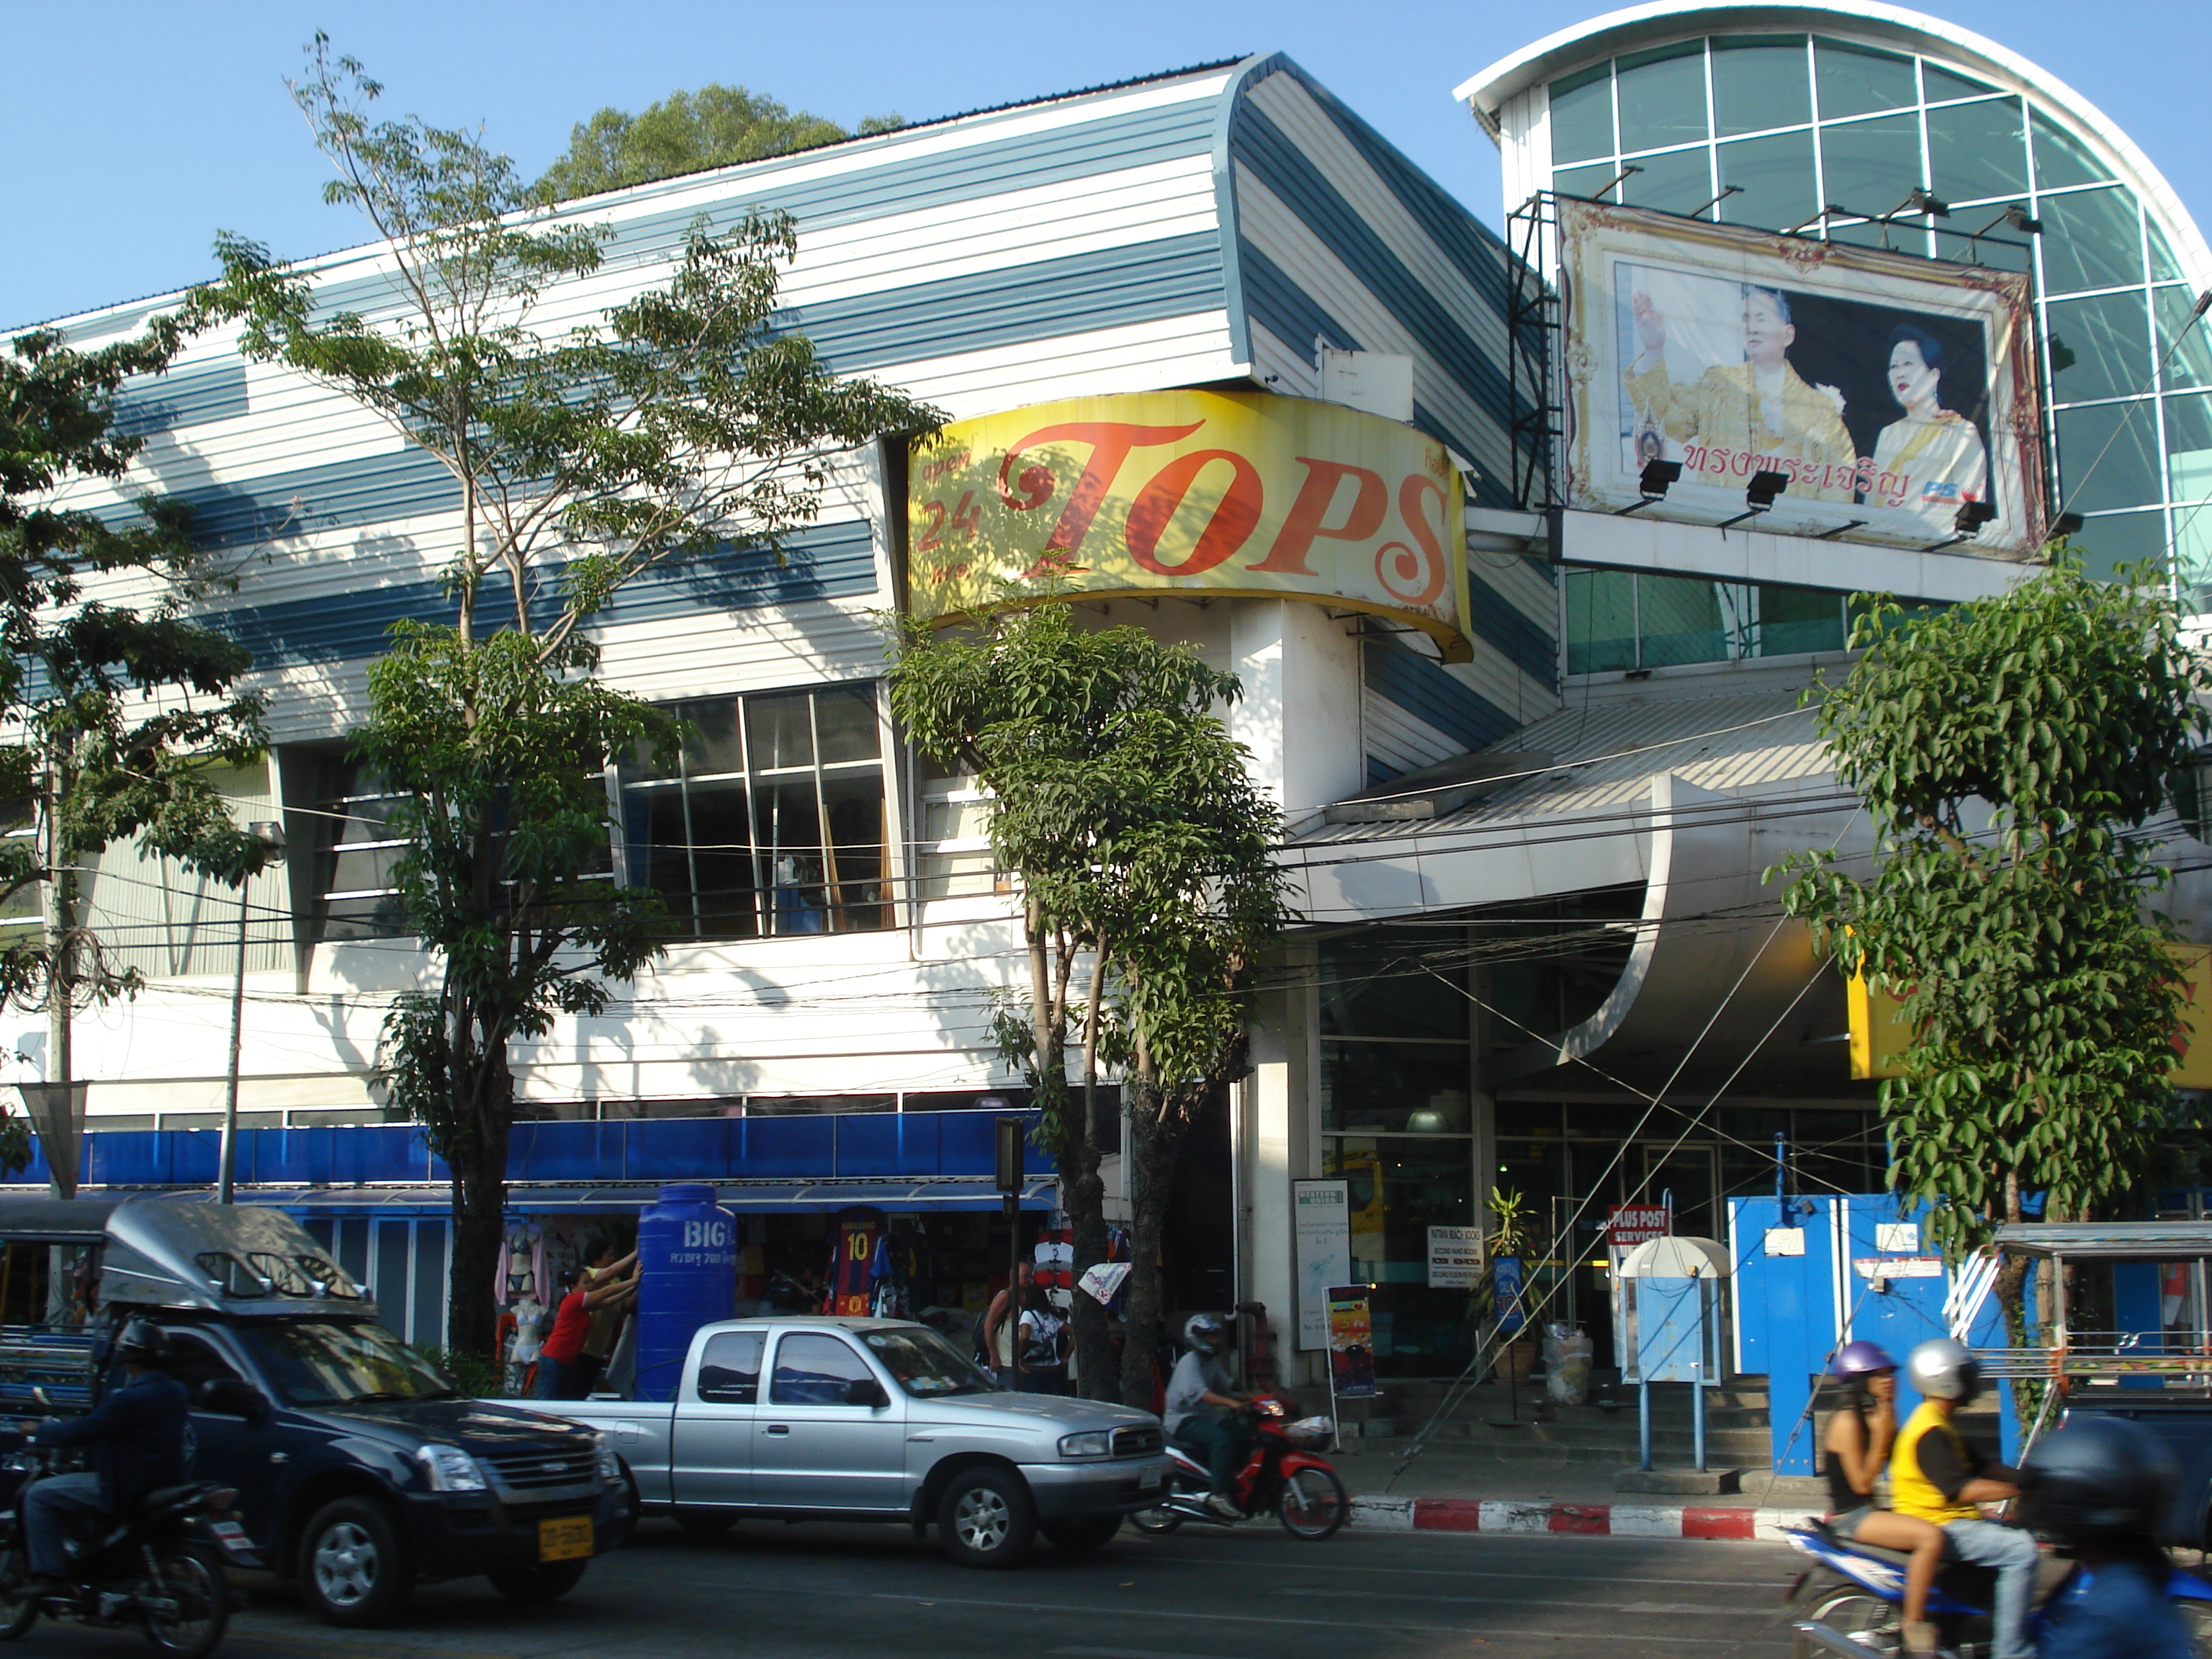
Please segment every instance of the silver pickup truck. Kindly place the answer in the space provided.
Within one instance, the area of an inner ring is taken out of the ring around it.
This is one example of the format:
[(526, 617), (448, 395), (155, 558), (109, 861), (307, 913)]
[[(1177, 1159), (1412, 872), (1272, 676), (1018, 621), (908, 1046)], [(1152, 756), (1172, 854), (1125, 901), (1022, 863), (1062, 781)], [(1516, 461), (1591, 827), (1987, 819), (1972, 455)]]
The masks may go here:
[(1063, 1550), (1095, 1550), (1114, 1537), (1125, 1514), (1156, 1504), (1167, 1483), (1163, 1429), (1153, 1415), (1120, 1405), (1006, 1391), (935, 1332), (914, 1322), (869, 1319), (781, 1316), (712, 1322), (694, 1336), (673, 1402), (637, 1402), (604, 1395), (544, 1409), (605, 1432), (633, 1483), (639, 1511), (670, 1515), (693, 1533), (717, 1534), (744, 1517), (936, 1522), (944, 1547), (956, 1561), (978, 1567), (1010, 1566), (1027, 1554), (1037, 1533)]

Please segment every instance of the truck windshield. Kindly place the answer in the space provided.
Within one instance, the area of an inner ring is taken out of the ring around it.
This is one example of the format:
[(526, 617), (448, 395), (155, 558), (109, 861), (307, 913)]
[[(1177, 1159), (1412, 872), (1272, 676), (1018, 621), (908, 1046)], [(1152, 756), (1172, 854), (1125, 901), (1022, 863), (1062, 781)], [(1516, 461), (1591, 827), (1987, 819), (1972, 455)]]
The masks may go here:
[(866, 1332), (862, 1340), (908, 1393), (922, 1397), (994, 1391), (997, 1385), (977, 1366), (933, 1331), (919, 1328), (908, 1330)]
[(452, 1384), (428, 1362), (379, 1325), (306, 1322), (243, 1326), (237, 1331), (283, 1400), (295, 1406), (448, 1398), (456, 1393)]

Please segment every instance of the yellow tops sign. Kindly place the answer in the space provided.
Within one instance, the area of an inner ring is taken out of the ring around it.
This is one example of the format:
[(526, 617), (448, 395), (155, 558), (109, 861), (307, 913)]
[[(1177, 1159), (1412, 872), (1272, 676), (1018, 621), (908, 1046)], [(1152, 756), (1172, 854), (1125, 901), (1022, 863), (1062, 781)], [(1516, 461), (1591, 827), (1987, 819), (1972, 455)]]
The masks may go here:
[(1032, 598), (1178, 592), (1211, 596), (1291, 599), (1401, 618), (1436, 638), (1447, 661), (1469, 659), (1461, 481), (1441, 444), (1399, 422), (1320, 401), (1265, 394), (1172, 392), (1066, 400), (954, 423), (915, 451), (909, 488), (911, 611), (921, 621), (939, 621)]
[[(1903, 1078), (1901, 1056), (1914, 1037), (1911, 997), (1873, 991), (1863, 976), (1850, 981), (1847, 997), (1851, 1078), (1857, 1079)], [(2185, 996), (2180, 1025), (2172, 1038), (2176, 1057), (2170, 1083), (2179, 1088), (2212, 1089), (2212, 947), (2191, 945), (2169, 945)]]

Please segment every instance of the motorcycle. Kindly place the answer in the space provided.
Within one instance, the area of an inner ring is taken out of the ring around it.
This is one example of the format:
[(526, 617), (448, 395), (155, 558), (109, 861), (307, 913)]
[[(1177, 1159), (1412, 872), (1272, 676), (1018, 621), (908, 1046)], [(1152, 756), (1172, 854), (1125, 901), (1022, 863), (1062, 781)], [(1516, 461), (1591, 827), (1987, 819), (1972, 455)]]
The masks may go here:
[[(1843, 1539), (1820, 1521), (1809, 1521), (1802, 1528), (1784, 1528), (1785, 1541), (1842, 1581), (1822, 1583), (1808, 1618), (1878, 1655), (1902, 1653), (1901, 1605), (1908, 1554)], [(1978, 1659), (1990, 1651), (1995, 1569), (1968, 1563), (1946, 1562), (1929, 1595), (1928, 1613), (1942, 1649), (1964, 1659)], [(2201, 1659), (2212, 1659), (2212, 1583), (2176, 1567), (2166, 1586)], [(2031, 1632), (2039, 1631), (2047, 1613), (2087, 1589), (2091, 1571), (2077, 1561), (2039, 1604), (2031, 1620)], [(1794, 1583), (1786, 1599), (1795, 1601), (1813, 1578), (1815, 1569), (1809, 1567)]]
[(1333, 1425), (1325, 1416), (1291, 1420), (1285, 1401), (1264, 1395), (1242, 1408), (1255, 1429), (1253, 1448), (1231, 1488), (1240, 1514), (1233, 1517), (1217, 1513), (1206, 1501), (1213, 1483), (1203, 1462), (1171, 1439), (1168, 1443), (1170, 1492), (1161, 1503), (1129, 1517), (1139, 1530), (1157, 1534), (1170, 1534), (1188, 1520), (1226, 1528), (1272, 1510), (1291, 1537), (1316, 1542), (1332, 1537), (1349, 1516), (1349, 1501), (1343, 1483), (1329, 1463), (1315, 1451), (1333, 1437)]
[(242, 1526), (229, 1516), (237, 1492), (210, 1482), (190, 1482), (151, 1492), (120, 1520), (104, 1522), (98, 1534), (70, 1542), (71, 1570), (64, 1587), (38, 1594), (29, 1588), (22, 1502), (39, 1480), (61, 1472), (58, 1453), (25, 1449), (0, 1461), (0, 1468), (25, 1476), (0, 1518), (0, 1641), (19, 1640), (41, 1615), (106, 1629), (137, 1624), (156, 1650), (177, 1659), (202, 1659), (219, 1644), (227, 1629), (232, 1599), (225, 1564), (256, 1568), (262, 1565)]

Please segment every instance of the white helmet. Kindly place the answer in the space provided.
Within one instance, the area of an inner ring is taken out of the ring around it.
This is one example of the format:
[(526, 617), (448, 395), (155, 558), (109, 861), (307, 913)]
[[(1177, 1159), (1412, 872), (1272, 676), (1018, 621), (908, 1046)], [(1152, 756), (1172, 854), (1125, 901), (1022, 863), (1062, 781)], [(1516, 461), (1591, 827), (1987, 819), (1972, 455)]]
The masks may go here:
[(1929, 1398), (1962, 1401), (1972, 1399), (1979, 1389), (1979, 1364), (1965, 1345), (1946, 1336), (1923, 1342), (1911, 1352), (1907, 1366), (1908, 1379), (1914, 1389)]
[(1211, 1357), (1219, 1352), (1225, 1340), (1225, 1327), (1218, 1315), (1201, 1313), (1194, 1316), (1186, 1322), (1182, 1334), (1185, 1345), (1200, 1355)]

